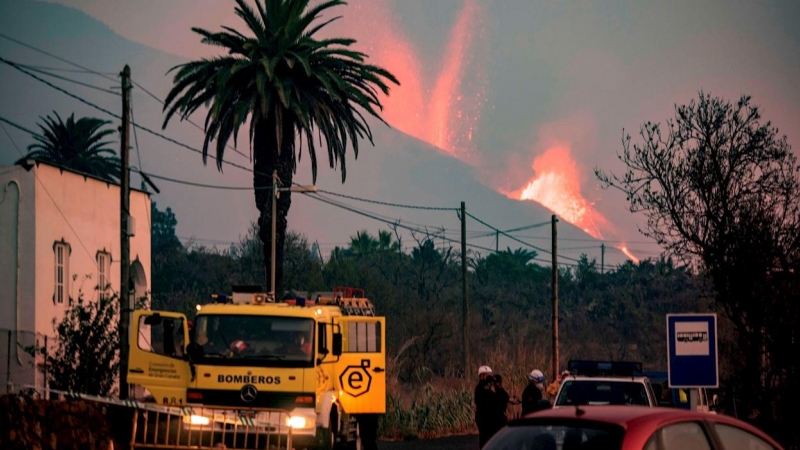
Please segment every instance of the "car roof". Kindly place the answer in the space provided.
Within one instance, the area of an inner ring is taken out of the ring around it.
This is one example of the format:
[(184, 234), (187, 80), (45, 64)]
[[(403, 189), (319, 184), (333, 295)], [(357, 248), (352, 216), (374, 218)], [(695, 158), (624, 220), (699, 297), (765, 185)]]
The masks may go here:
[(634, 377), (630, 376), (583, 376), (580, 375), (576, 376), (571, 376), (564, 378), (562, 382), (569, 381), (597, 381), (618, 382), (622, 381), (635, 382), (644, 382), (649, 381), (647, 377), (638, 376)]
[[(510, 425), (520, 424), (548, 419), (589, 421), (621, 426), (627, 430), (634, 428), (643, 428), (653, 430), (670, 422), (702, 421), (727, 424), (741, 428), (759, 436), (777, 448), (781, 446), (767, 435), (756, 428), (740, 420), (726, 415), (663, 407), (653, 407), (622, 405), (593, 405), (580, 407), (566, 406), (544, 410), (529, 414), (523, 418), (512, 421)], [(577, 409), (583, 413), (577, 413)]]

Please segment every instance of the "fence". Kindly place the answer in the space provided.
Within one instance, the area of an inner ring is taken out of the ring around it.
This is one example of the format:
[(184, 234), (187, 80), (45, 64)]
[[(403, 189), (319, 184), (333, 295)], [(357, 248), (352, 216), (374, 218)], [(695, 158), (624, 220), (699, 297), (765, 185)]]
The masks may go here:
[(202, 407), (180, 408), (149, 405), (138, 405), (134, 411), (131, 449), (182, 449), (225, 448), (229, 450), (239, 449), (292, 448), (292, 430), (287, 424), (289, 412), (281, 410), (246, 409), (228, 410), (222, 408)]
[(7, 394), (19, 393), (23, 386), (34, 386), (41, 389), (43, 393), (46, 385), (47, 367), (45, 358), (36, 354), (35, 349), (49, 345), (47, 336), (42, 335), (27, 331), (0, 329), (0, 383), (0, 391)]

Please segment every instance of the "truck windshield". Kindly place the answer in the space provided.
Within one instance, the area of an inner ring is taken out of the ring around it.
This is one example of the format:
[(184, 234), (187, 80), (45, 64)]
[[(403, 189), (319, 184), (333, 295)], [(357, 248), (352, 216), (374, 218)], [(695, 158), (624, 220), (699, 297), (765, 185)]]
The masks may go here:
[(565, 381), (555, 402), (555, 406), (576, 405), (633, 405), (650, 406), (645, 384), (633, 381), (587, 380), (569, 380)]
[(199, 315), (196, 320), (192, 342), (189, 353), (196, 362), (215, 365), (235, 365), (289, 367), (303, 367), (313, 365), (314, 322), (310, 319), (289, 317), (238, 315)]

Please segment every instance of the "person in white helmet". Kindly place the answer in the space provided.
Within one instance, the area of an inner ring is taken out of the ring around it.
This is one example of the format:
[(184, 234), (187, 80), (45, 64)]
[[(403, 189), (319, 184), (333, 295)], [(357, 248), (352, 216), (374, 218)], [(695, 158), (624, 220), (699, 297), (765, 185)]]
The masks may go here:
[(479, 381), (475, 389), (475, 395), (474, 400), (476, 408), (475, 418), (479, 433), (479, 442), (481, 449), (491, 436), (494, 426), (493, 415), (495, 403), (495, 394), (493, 388), (492, 368), (485, 365), (478, 368)]
[(537, 369), (535, 369), (528, 374), (529, 385), (527, 385), (522, 394), (522, 414), (525, 415), (529, 413), (537, 411), (539, 408), (539, 401), (543, 399), (542, 388), (543, 390), (546, 378), (543, 372)]

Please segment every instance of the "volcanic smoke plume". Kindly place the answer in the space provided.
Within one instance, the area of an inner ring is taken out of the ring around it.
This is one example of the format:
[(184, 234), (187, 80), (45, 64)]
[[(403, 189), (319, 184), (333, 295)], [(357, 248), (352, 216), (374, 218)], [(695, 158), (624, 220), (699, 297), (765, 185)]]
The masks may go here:
[[(384, 106), (384, 117), (393, 127), (430, 144), (452, 156), (475, 166), (482, 166), (480, 153), (474, 141), (481, 113), (485, 106), (487, 78), (484, 66), (484, 49), (475, 47), (484, 41), (486, 31), (481, 19), (485, 11), (473, 0), (465, 0), (456, 20), (450, 31), (438, 68), (433, 70), (436, 79), (425, 79), (418, 52), (398, 25), (388, 0), (371, 0), (357, 3), (356, 20), (348, 22), (346, 32), (358, 40), (359, 49), (370, 55), (370, 61), (384, 67), (397, 76), (401, 85), (393, 88), (389, 96), (382, 99)], [(577, 226), (595, 238), (603, 238), (603, 230), (611, 232), (611, 225), (581, 193), (581, 180), (577, 162), (571, 155), (569, 145), (552, 146), (534, 159), (532, 167), (534, 175), (521, 189), (505, 194), (514, 199), (539, 202), (564, 220)]]

